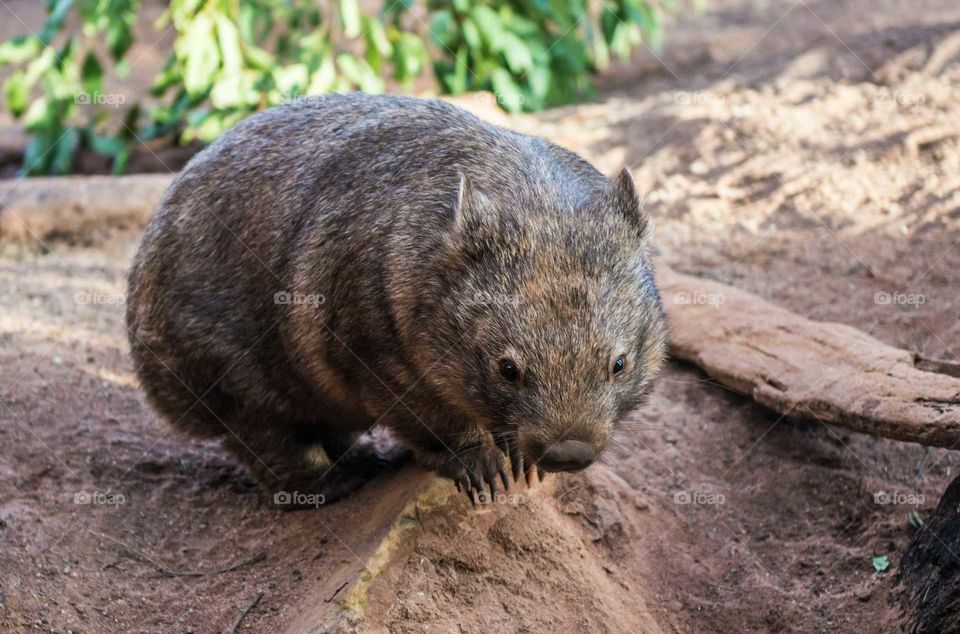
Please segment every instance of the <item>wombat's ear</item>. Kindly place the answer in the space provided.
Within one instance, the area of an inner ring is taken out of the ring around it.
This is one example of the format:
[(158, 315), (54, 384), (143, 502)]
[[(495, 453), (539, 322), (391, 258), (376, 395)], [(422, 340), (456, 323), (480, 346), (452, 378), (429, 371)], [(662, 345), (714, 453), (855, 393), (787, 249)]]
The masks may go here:
[(618, 211), (622, 214), (635, 226), (643, 240), (649, 237), (652, 227), (649, 217), (644, 210), (642, 203), (636, 189), (635, 182), (629, 169), (625, 166), (621, 171), (613, 184), (614, 194), (614, 204)]
[(492, 220), (488, 202), (482, 194), (475, 189), (470, 180), (465, 174), (460, 174), (456, 197), (454, 204), (454, 222), (453, 226), (455, 231), (461, 231), (469, 229), (477, 230), (488, 224)]
[(469, 206), (472, 195), (472, 187), (466, 175), (461, 173), (459, 176), (459, 180), (454, 208), (454, 226), (459, 227), (466, 222), (465, 214), (468, 213), (466, 208)]

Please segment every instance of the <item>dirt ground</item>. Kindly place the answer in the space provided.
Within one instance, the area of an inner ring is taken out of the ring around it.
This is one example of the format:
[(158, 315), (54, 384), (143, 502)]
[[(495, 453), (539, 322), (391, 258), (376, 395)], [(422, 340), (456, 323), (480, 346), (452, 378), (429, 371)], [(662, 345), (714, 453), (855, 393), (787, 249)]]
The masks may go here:
[[(946, 0), (909, 3), (850, 0), (743, 2), (712, 0), (709, 14), (676, 24), (659, 59), (651, 53), (609, 74), (597, 102), (518, 119), (515, 124), (579, 151), (609, 173), (630, 164), (655, 220), (661, 259), (677, 269), (742, 287), (809, 317), (851, 324), (888, 343), (937, 358), (958, 359), (960, 258), (960, 4)], [(903, 624), (890, 600), (896, 566), (911, 537), (910, 512), (929, 515), (960, 462), (958, 454), (859, 435), (775, 414), (714, 383), (693, 367), (671, 363), (648, 405), (636, 414), (605, 463), (578, 475), (561, 475), (500, 511), (473, 511), (462, 501), (418, 515), (393, 556), (370, 582), (360, 628), (404, 632), (570, 631), (817, 632), (899, 631)], [(132, 376), (122, 324), (124, 275), (138, 236), (110, 234), (87, 246), (54, 242), (41, 249), (5, 248), (0, 262), (0, 631), (103, 632), (226, 632), (251, 604), (238, 631), (271, 632), (289, 627), (335, 567), (355, 559), (356, 527), (384, 487), (372, 483), (345, 501), (313, 511), (283, 513), (270, 503), (218, 447), (173, 437), (144, 404)], [(871, 560), (883, 554), (891, 566), (879, 573)]]

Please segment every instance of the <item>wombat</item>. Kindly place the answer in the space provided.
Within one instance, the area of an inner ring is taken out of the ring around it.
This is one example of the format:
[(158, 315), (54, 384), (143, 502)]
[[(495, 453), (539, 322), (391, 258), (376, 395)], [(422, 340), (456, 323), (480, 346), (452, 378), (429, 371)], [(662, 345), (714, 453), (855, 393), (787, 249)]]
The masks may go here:
[(627, 169), (611, 182), (580, 157), (544, 140), (495, 127), (443, 101), (354, 94), (301, 99), (248, 117), (193, 158), (164, 195), (146, 229), (130, 273), (127, 315), (132, 358), (150, 404), (175, 427), (196, 437), (218, 438), (269, 489), (313, 493), (330, 502), (354, 489), (375, 472), (376, 458), (359, 438), (374, 426), (386, 426), (422, 465), (476, 493), (518, 477), (533, 465), (546, 471), (581, 470), (599, 457), (624, 416), (643, 401), (664, 355), (666, 327), (647, 249), (651, 227)]

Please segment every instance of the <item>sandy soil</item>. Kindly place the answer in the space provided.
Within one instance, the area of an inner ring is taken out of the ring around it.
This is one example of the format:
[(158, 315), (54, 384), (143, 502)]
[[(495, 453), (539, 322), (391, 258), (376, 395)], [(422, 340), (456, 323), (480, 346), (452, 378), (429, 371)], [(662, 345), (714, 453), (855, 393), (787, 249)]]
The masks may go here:
[[(610, 74), (600, 102), (554, 111), (516, 122), (586, 155), (609, 172), (632, 164), (654, 218), (663, 260), (680, 270), (732, 283), (813, 318), (848, 322), (895, 346), (956, 360), (959, 270), (960, 6), (946, 0), (917, 2), (799, 1), (712, 2), (712, 13), (674, 28), (667, 51)], [(898, 631), (902, 624), (890, 601), (893, 573), (912, 534), (908, 513), (929, 514), (960, 463), (958, 456), (780, 417), (715, 384), (694, 368), (672, 364), (605, 464), (578, 475), (556, 476), (536, 494), (519, 496), (507, 511), (471, 511), (462, 501), (417, 517), (394, 556), (370, 584), (362, 629), (414, 632), (547, 631)], [(137, 236), (113, 235), (91, 249), (56, 242), (41, 250), (8, 249), (0, 258), (0, 608), (0, 631), (225, 631), (261, 595), (238, 631), (280, 631), (340, 565), (355, 559), (356, 527), (383, 488), (374, 483), (346, 501), (314, 511), (282, 514), (218, 448), (171, 436), (143, 404), (131, 373), (122, 326), (123, 276)], [(888, 571), (875, 572), (871, 559), (887, 555)], [(881, 491), (898, 503), (877, 504)]]

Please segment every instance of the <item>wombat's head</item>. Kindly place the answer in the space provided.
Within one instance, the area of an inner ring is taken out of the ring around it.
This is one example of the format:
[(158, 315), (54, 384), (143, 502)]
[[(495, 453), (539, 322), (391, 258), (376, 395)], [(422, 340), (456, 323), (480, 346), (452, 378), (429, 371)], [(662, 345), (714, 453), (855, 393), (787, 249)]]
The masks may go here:
[(645, 399), (664, 354), (666, 331), (659, 295), (652, 276), (646, 245), (651, 228), (627, 169), (602, 192), (566, 209), (545, 201), (535, 209), (503, 209), (506, 203), (477, 190), (465, 179), (461, 182), (453, 225), (443, 260), (443, 298), (435, 305), (427, 338), (436, 366), (427, 373), (439, 382), (452, 405), (474, 417), (500, 442), (518, 443), (527, 464), (535, 463), (547, 471), (576, 470), (590, 465), (606, 447), (622, 418)]

